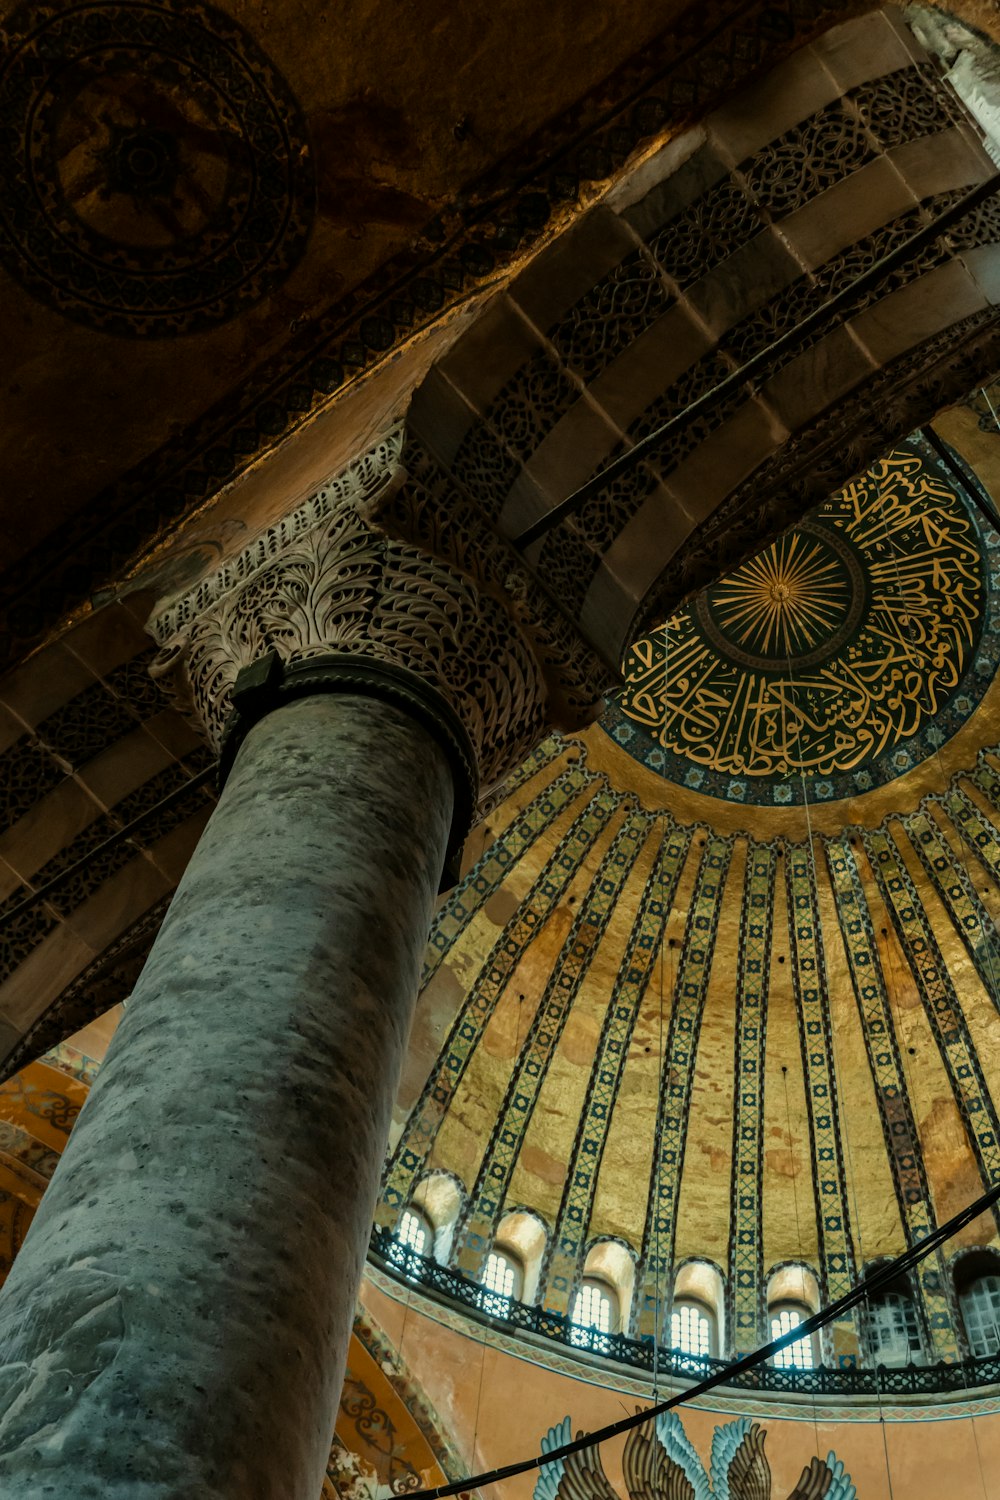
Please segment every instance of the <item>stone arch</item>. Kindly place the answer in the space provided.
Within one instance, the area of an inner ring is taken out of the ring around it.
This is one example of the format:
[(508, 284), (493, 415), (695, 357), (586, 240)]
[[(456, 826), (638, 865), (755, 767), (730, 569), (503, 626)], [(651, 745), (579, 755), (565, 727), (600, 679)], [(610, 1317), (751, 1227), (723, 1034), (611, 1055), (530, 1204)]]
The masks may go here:
[[(430, 511), (445, 492), (517, 545), (593, 644), (613, 667), (645, 624), (795, 519), (865, 462), (965, 390), (1000, 349), (995, 299), (1000, 299), (1000, 215), (987, 195), (970, 207), (970, 193), (989, 184), (994, 168), (972, 120), (896, 10), (875, 10), (831, 29), (622, 179), (612, 193), (529, 265), (438, 362), (414, 394), (403, 461)], [(597, 476), (668, 422), (674, 424), (631, 467), (601, 485)], [(556, 510), (569, 494), (592, 481), (596, 487), (570, 516)], [(888, 255), (897, 257), (890, 272), (857, 284)]]

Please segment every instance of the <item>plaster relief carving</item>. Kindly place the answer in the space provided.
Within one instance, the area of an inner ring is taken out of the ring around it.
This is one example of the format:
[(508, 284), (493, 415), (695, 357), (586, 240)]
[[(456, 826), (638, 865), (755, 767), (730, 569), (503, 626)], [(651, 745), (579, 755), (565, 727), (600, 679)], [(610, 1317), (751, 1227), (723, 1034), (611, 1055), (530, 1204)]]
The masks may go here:
[[(582, 724), (596, 716), (603, 684), (583, 645), (549, 602), (530, 602), (531, 582), (493, 538), (452, 528), (447, 540), (419, 519), (432, 509), (430, 498), (399, 463), (403, 439), (400, 428), (202, 584), (150, 623), (162, 649), (152, 669), (219, 748), (237, 672), (275, 650), (287, 665), (340, 653), (410, 672), (437, 691), (462, 722), (475, 753), (483, 792), (488, 795), (544, 735), (552, 722)], [(406, 538), (409, 527), (416, 531), (418, 546)]]

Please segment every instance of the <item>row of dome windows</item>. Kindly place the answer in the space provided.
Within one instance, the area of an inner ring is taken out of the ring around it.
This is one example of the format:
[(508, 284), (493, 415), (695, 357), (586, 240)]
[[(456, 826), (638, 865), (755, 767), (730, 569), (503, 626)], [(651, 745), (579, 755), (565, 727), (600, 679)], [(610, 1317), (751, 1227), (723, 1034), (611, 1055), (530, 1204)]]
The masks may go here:
[[(571, 1307), (570, 1321), (581, 1345), (592, 1346), (591, 1333), (612, 1335), (627, 1329), (634, 1265), (626, 1248), (607, 1241), (593, 1251)], [(711, 1263), (691, 1261), (680, 1268), (675, 1283), (669, 1325), (670, 1349), (697, 1357), (719, 1357), (723, 1349), (723, 1287), (720, 1272)], [(889, 1367), (924, 1363), (926, 1352), (918, 1309), (908, 1285), (903, 1282), (866, 1301), (868, 1342), (874, 1361)], [(956, 1291), (970, 1353), (978, 1357), (1000, 1352), (1000, 1255), (980, 1250), (957, 1266)], [(819, 1289), (815, 1276), (806, 1266), (779, 1267), (770, 1279), (768, 1301), (769, 1337), (772, 1341), (791, 1332), (819, 1309)], [(522, 1252), (498, 1238), (486, 1260), (481, 1277), (483, 1311), (503, 1318), (510, 1300), (524, 1300), (529, 1272)], [(396, 1234), (401, 1244), (421, 1255), (431, 1255), (436, 1231), (421, 1211), (412, 1207), (402, 1214)], [(809, 1370), (819, 1363), (819, 1342), (814, 1334), (789, 1343), (773, 1357), (776, 1367)], [(591, 1258), (599, 1253), (603, 1275), (592, 1274)]]

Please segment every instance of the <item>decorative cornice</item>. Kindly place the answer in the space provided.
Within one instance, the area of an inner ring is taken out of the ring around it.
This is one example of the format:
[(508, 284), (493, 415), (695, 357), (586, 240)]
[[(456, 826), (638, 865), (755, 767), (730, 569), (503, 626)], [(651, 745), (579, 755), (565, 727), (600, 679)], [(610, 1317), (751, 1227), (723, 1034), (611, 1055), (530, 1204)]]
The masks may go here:
[[(484, 1308), (481, 1284), (404, 1246), (385, 1230), (373, 1231), (366, 1276), (380, 1291), (456, 1332), (571, 1377), (646, 1395), (653, 1379), (654, 1341), (581, 1329), (567, 1317), (509, 1298), (504, 1316)], [(739, 1411), (813, 1417), (814, 1411), (826, 1409), (827, 1420), (916, 1419), (926, 1401), (953, 1417), (997, 1409), (1000, 1363), (996, 1355), (959, 1362), (891, 1368), (885, 1366), (838, 1369), (821, 1366), (808, 1370), (762, 1365), (696, 1401), (709, 1410), (728, 1410), (727, 1401), (735, 1400)], [(661, 1393), (693, 1384), (726, 1366), (727, 1361), (691, 1356), (661, 1347), (657, 1352), (658, 1384)], [(802, 1402), (802, 1406), (781, 1410), (782, 1397), (786, 1403)]]

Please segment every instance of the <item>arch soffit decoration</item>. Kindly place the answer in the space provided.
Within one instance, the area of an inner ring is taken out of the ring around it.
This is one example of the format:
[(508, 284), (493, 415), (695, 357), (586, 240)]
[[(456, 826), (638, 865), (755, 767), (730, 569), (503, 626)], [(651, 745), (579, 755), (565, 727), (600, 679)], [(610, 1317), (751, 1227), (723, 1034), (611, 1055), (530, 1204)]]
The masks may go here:
[[(410, 405), (402, 463), (422, 493), (398, 492), (381, 507), (380, 524), (403, 531), (431, 527), (457, 495), (479, 522), (514, 540), (574, 490), (696, 400), (706, 403), (636, 464), (526, 550), (526, 560), (614, 667), (642, 624), (736, 562), (973, 382), (1000, 359), (994, 296), (1000, 297), (1000, 211), (989, 201), (913, 253), (904, 268), (853, 301), (843, 317), (796, 336), (801, 321), (996, 171), (970, 118), (895, 10), (887, 8), (836, 27), (789, 57), (766, 78), (648, 160), (520, 274), (427, 374)], [(791, 333), (748, 384), (711, 395), (735, 370)]]

